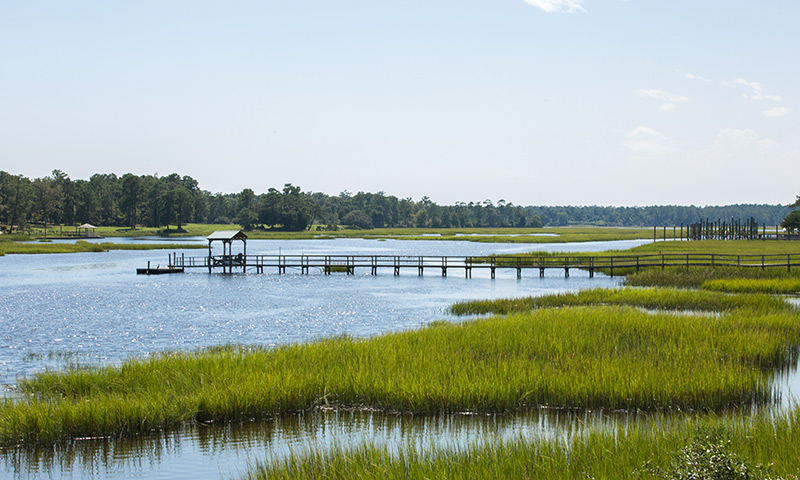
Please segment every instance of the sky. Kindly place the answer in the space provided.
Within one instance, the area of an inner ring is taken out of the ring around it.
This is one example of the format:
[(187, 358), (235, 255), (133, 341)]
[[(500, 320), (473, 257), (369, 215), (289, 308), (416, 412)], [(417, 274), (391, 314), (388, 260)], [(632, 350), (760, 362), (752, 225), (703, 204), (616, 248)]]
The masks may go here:
[(382, 192), (402, 198), (427, 196), (439, 204), (500, 199), (520, 205), (719, 205), (739, 203), (789, 204), (800, 192), (800, 27), (800, 3), (796, 0), (357, 0), (324, 1), (86, 0), (0, 0), (0, 170), (36, 178), (60, 169), (74, 179), (87, 179), (94, 173), (192, 175), (205, 191), (235, 193), (249, 187), (257, 193), (292, 182), (307, 192)]

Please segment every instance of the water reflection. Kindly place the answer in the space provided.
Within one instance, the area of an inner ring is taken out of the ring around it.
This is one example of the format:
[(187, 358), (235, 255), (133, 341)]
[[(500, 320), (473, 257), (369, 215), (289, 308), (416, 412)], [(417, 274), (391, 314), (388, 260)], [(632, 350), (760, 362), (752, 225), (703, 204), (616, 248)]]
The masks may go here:
[(13, 449), (0, 452), (0, 457), (7, 466), (9, 478), (22, 479), (54, 477), (104, 479), (141, 476), (176, 478), (212, 478), (221, 476), (237, 476), (249, 464), (269, 458), (281, 458), (292, 453), (302, 453), (310, 448), (357, 447), (366, 442), (386, 446), (392, 451), (408, 447), (419, 449), (421, 453), (434, 447), (445, 448), (470, 445), (487, 439), (554, 438), (565, 439), (588, 430), (612, 430), (626, 427), (634, 422), (664, 421), (664, 414), (625, 413), (594, 411), (577, 412), (543, 409), (517, 415), (455, 415), (426, 417), (353, 411), (306, 413), (264, 422), (227, 425), (192, 425), (175, 432), (162, 432), (123, 440), (95, 439), (76, 440), (52, 449)]
[[(459, 300), (535, 295), (619, 285), (619, 280), (598, 275), (591, 280), (585, 272), (573, 272), (568, 280), (556, 271), (517, 280), (514, 272), (501, 273), (493, 280), (476, 272), (475, 278), (405, 275), (347, 276), (253, 274), (228, 276), (197, 273), (160, 278), (135, 276), (135, 269), (161, 257), (166, 262), (166, 252), (115, 252), (102, 253), (0, 257), (0, 384), (12, 385), (18, 377), (71, 364), (115, 363), (127, 357), (168, 349), (187, 349), (229, 343), (273, 345), (344, 333), (363, 336), (416, 327), (444, 317), (447, 306)], [(368, 441), (394, 449), (412, 445), (421, 448), (462, 446), (487, 439), (564, 438), (590, 429), (612, 429), (640, 422), (659, 422), (662, 416), (636, 413), (540, 410), (528, 413), (498, 416), (457, 415), (430, 417), (387, 415), (364, 412), (315, 412), (258, 423), (230, 425), (190, 425), (181, 429), (127, 439), (78, 439), (52, 449), (0, 449), (0, 478), (18, 479), (207, 478), (239, 476), (251, 463), (313, 448), (359, 446)], [(318, 254), (474, 255), (531, 251), (591, 251), (629, 248), (643, 241), (523, 245), (458, 242), (341, 239), (305, 241), (248, 241), (249, 254)], [(800, 379), (795, 368), (776, 373), (776, 384), (784, 408), (790, 404), (794, 392), (800, 392)]]
[[(43, 369), (61, 367), (64, 356), (79, 358), (82, 363), (117, 363), (125, 358), (168, 349), (190, 349), (227, 343), (273, 345), (341, 334), (364, 336), (417, 327), (444, 317), (447, 306), (461, 300), (534, 295), (618, 285), (619, 280), (598, 275), (591, 280), (585, 272), (574, 272), (567, 280), (560, 271), (548, 271), (545, 279), (527, 271), (519, 282), (511, 271), (498, 272), (498, 278), (491, 280), (488, 272), (476, 272), (471, 280), (456, 274), (443, 278), (434, 274), (419, 278), (415, 272), (404, 272), (399, 278), (384, 272), (375, 277), (366, 273), (348, 277), (344, 275), (279, 275), (274, 272), (229, 276), (202, 272), (152, 277), (136, 276), (135, 269), (161, 258), (166, 262), (165, 251), (113, 251), (102, 253), (50, 255), (7, 255), (0, 260), (0, 361), (0, 385), (13, 385), (19, 376), (28, 376)], [(248, 241), (248, 251), (258, 255), (281, 252), (288, 254), (349, 253), (444, 255), (478, 255), (488, 253), (515, 253), (532, 249), (576, 249), (575, 245), (482, 244), (456, 241), (378, 241), (358, 239), (303, 241)], [(586, 249), (623, 248), (631, 242), (597, 242), (579, 245)]]

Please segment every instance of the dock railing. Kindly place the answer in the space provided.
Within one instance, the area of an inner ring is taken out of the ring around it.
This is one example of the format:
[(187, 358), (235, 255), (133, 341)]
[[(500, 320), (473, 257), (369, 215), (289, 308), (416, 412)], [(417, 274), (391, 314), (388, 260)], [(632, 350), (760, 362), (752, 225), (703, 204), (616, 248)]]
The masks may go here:
[(275, 269), (280, 273), (286, 273), (287, 269), (296, 269), (305, 274), (315, 269), (325, 274), (338, 273), (354, 274), (356, 270), (367, 270), (375, 276), (379, 269), (389, 269), (398, 276), (402, 270), (415, 269), (420, 276), (427, 269), (440, 269), (443, 276), (453, 269), (463, 269), (467, 277), (471, 277), (472, 269), (487, 269), (494, 278), (496, 269), (515, 269), (519, 277), (524, 269), (538, 269), (541, 277), (546, 269), (563, 269), (567, 277), (570, 269), (588, 270), (591, 277), (597, 271), (611, 274), (644, 268), (691, 267), (784, 268), (800, 267), (800, 254), (757, 254), (741, 255), (706, 253), (667, 253), (663, 254), (619, 255), (546, 255), (492, 256), (435, 256), (389, 255), (226, 255), (198, 256), (170, 255), (169, 266), (173, 267), (206, 269), (210, 272), (219, 267), (226, 271), (254, 269), (261, 274), (267, 269)]

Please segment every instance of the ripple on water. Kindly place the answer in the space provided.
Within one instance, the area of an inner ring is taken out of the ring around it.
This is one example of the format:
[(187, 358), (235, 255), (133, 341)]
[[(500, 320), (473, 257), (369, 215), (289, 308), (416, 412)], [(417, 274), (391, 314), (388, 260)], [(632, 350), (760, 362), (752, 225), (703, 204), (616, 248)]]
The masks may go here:
[[(0, 384), (13, 385), (17, 377), (71, 365), (114, 364), (126, 358), (169, 349), (191, 349), (228, 343), (273, 345), (341, 334), (365, 336), (418, 327), (446, 316), (446, 307), (459, 300), (523, 296), (618, 285), (620, 280), (576, 271), (566, 280), (559, 271), (549, 271), (544, 279), (529, 271), (518, 282), (515, 272), (498, 272), (498, 279), (488, 279), (488, 272), (474, 272), (472, 280), (454, 273), (445, 278), (434, 274), (418, 277), (414, 271), (395, 278), (390, 271), (373, 276), (275, 274), (211, 275), (200, 273), (153, 277), (135, 276), (135, 269), (160, 258), (166, 263), (166, 251), (114, 251), (110, 252), (58, 255), (10, 255), (0, 258), (4, 274), (0, 278)], [(620, 420), (601, 413), (590, 421), (585, 414), (546, 411), (517, 416), (490, 417), (460, 416), (426, 418), (382, 415), (360, 412), (318, 413), (254, 424), (215, 427), (195, 425), (173, 432), (120, 441), (93, 439), (75, 441), (57, 450), (3, 450), (0, 478), (210, 478), (241, 473), (250, 462), (316, 445), (355, 444), (374, 439), (394, 447), (414, 441), (416, 445), (456, 445), (476, 439), (509, 435), (563, 435), (591, 425)], [(625, 248), (646, 242), (595, 242), (579, 244), (529, 245), (458, 242), (339, 239), (306, 241), (248, 241), (249, 254), (316, 254), (476, 255), (530, 251), (583, 251)], [(197, 250), (186, 250), (185, 255), (198, 255)]]

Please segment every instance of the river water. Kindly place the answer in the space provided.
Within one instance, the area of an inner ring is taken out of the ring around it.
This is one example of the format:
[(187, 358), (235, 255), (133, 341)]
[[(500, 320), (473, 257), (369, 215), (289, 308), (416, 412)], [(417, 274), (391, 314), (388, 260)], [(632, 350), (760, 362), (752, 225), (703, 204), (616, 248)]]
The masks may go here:
[[(43, 255), (10, 255), (0, 258), (0, 384), (11, 397), (16, 379), (46, 369), (73, 365), (116, 364), (126, 358), (171, 349), (185, 350), (227, 343), (273, 345), (341, 334), (368, 336), (396, 330), (419, 328), (434, 320), (449, 319), (446, 307), (459, 300), (535, 295), (619, 285), (619, 279), (573, 271), (568, 279), (559, 271), (550, 269), (542, 279), (534, 269), (517, 281), (515, 270), (497, 271), (497, 279), (490, 279), (488, 271), (475, 270), (469, 280), (455, 270), (444, 278), (433, 270), (421, 278), (412, 268), (395, 277), (390, 269), (371, 277), (367, 269), (355, 275), (300, 275), (299, 271), (212, 275), (200, 270), (177, 275), (136, 276), (135, 268), (167, 263), (166, 251), (115, 251), (102, 253)], [(28, 479), (49, 478), (99, 479), (122, 478), (226, 478), (239, 476), (253, 463), (314, 447), (359, 445), (367, 440), (397, 448), (402, 445), (463, 445), (488, 438), (564, 435), (586, 426), (617, 425), (621, 418), (593, 413), (574, 414), (547, 410), (512, 416), (458, 416), (425, 418), (352, 412), (320, 412), (254, 424), (212, 427), (191, 425), (180, 430), (122, 441), (80, 440), (54, 450), (0, 450), (0, 478)], [(339, 239), (294, 241), (250, 240), (247, 246), (248, 254), (486, 255), (532, 251), (593, 251), (628, 248), (647, 241), (599, 242), (575, 244), (490, 244), (461, 241), (428, 241)], [(203, 255), (204, 250), (177, 251), (186, 255)]]

